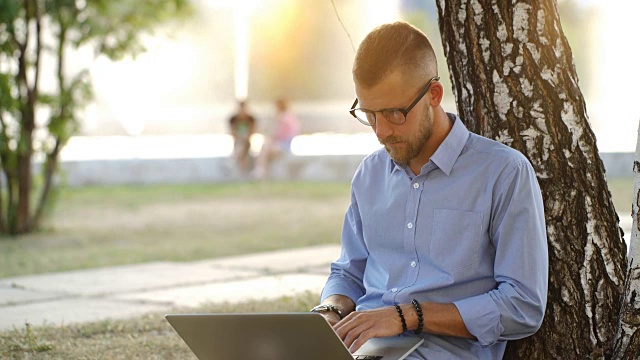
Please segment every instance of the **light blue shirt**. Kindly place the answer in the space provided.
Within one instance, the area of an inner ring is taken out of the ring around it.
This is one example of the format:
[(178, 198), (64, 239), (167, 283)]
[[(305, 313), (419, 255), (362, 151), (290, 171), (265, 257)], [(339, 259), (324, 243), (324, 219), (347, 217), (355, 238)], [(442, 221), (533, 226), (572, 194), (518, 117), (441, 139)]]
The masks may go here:
[[(358, 311), (406, 303), (413, 300), (455, 304), (468, 330), (477, 340), (440, 336), (424, 333), (425, 342), (408, 359), (502, 359), (507, 340), (523, 338), (536, 332), (541, 325), (546, 305), (548, 274), (548, 257), (543, 202), (534, 170), (527, 159), (518, 151), (492, 140), (470, 133), (458, 117), (448, 113), (454, 127), (417, 177), (405, 166), (393, 162), (385, 150), (381, 149), (365, 157), (352, 179), (351, 200), (343, 226), (341, 255), (331, 266), (331, 273), (322, 294), (322, 300), (331, 295), (340, 294), (352, 298)], [(405, 336), (415, 336), (410, 329)]]

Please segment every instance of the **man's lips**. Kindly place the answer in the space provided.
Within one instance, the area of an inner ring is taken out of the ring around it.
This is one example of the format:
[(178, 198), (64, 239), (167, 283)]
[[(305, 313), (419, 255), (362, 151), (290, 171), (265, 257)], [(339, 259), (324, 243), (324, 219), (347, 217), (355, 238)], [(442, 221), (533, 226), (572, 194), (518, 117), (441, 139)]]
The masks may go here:
[(382, 145), (387, 146), (397, 146), (403, 143), (404, 142), (400, 139), (391, 139), (389, 140), (381, 140), (379, 141)]

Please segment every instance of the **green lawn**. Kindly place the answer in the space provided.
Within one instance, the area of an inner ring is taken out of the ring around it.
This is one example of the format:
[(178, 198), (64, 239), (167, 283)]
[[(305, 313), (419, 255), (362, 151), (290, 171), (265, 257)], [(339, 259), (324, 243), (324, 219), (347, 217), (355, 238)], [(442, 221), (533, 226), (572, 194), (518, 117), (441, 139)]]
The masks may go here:
[(287, 248), (339, 242), (342, 222), (349, 200), (349, 183), (240, 183), (234, 184), (93, 187), (69, 189), (61, 193), (51, 217), (41, 232), (16, 238), (0, 238), (0, 278), (20, 275), (163, 260), (174, 261), (187, 261)]
[[(42, 231), (18, 238), (0, 238), (0, 278), (20, 275), (163, 260), (174, 261), (187, 261), (319, 244), (338, 243), (344, 214), (349, 202), (349, 183), (287, 183), (275, 182), (271, 183), (239, 183), (196, 185), (136, 186), (91, 187), (68, 189), (61, 193), (52, 215)], [(617, 212), (630, 215), (634, 181), (630, 178), (609, 178), (609, 185)]]

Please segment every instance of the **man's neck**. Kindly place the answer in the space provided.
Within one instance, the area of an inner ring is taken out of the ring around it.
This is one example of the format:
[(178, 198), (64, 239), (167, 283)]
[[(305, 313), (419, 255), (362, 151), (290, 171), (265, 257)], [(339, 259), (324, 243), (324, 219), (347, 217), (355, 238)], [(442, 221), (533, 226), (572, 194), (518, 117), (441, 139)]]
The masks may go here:
[(407, 164), (413, 173), (416, 175), (420, 174), (423, 166), (430, 161), (430, 159), (437, 150), (441, 143), (445, 140), (452, 128), (453, 124), (444, 110), (439, 106), (434, 113), (432, 133), (430, 137), (427, 141), (423, 150), (419, 156), (410, 160)]

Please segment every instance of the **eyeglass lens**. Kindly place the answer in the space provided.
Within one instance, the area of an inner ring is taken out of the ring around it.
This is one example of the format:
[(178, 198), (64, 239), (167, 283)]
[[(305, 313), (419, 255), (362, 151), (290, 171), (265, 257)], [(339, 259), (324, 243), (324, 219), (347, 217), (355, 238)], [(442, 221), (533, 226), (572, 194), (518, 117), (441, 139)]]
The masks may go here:
[[(389, 122), (400, 125), (405, 122), (404, 115), (401, 111), (395, 109), (386, 109), (381, 111), (382, 116)], [(376, 112), (370, 111), (365, 111), (358, 109), (355, 112), (356, 117), (362, 122), (369, 125), (376, 125)]]

